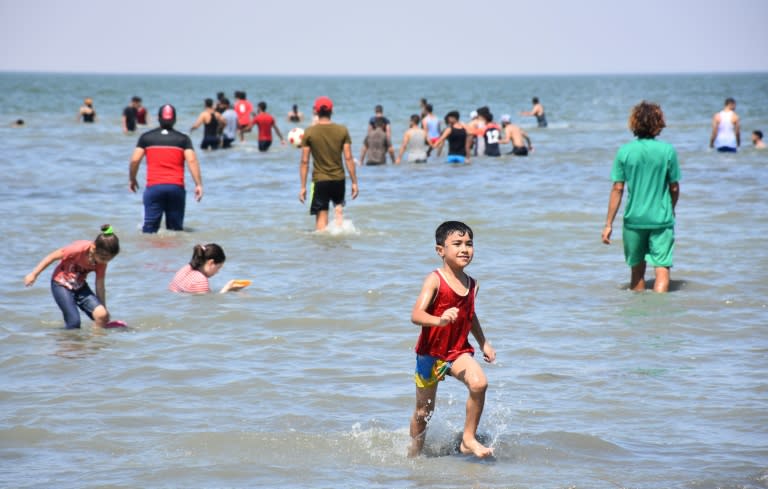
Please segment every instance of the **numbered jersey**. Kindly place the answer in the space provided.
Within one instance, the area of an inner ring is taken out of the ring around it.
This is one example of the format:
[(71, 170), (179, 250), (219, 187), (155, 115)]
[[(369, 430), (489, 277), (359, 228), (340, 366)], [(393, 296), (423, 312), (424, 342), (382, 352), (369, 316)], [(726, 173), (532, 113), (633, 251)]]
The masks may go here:
[(483, 135), (485, 142), (485, 156), (500, 156), (501, 154), (500, 150), (501, 130), (499, 126), (494, 123), (489, 123), (486, 127)]

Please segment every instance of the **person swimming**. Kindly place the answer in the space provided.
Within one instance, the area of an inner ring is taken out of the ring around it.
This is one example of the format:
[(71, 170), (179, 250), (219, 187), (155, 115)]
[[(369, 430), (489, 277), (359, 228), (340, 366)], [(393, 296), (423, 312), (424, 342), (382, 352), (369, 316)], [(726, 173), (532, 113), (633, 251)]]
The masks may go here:
[(304, 118), (303, 114), (298, 110), (298, 104), (292, 104), (292, 110), (288, 113), (287, 118), (288, 122), (298, 123), (302, 122)]
[(540, 102), (538, 97), (532, 97), (533, 108), (529, 111), (525, 111), (521, 112), (521, 115), (528, 116), (532, 116), (536, 117), (538, 128), (546, 128), (548, 125), (543, 105)]

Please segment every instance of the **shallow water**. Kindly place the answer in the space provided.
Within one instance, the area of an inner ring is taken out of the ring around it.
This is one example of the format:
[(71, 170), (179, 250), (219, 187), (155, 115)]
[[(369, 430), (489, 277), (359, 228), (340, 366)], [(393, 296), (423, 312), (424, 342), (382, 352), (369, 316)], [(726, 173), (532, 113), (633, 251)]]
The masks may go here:
[[(0, 208), (5, 220), (0, 258), (9, 269), (1, 282), (0, 486), (22, 488), (242, 487), (493, 488), (768, 488), (767, 299), (768, 252), (762, 242), (768, 231), (768, 203), (765, 197), (768, 155), (747, 147), (752, 128), (768, 129), (768, 75), (499, 78), (348, 78), (140, 77), (4, 74), (0, 75), (2, 120), (26, 119), (26, 128), (0, 128), (6, 146), (0, 156), (5, 172)], [(439, 115), (454, 108), (464, 113), (487, 102), (495, 114), (509, 113), (529, 130), (537, 150), (528, 158), (476, 159), (471, 166), (407, 165), (360, 169), (360, 197), (347, 205), (345, 229), (323, 235), (312, 233), (313, 221), (298, 200), (298, 150), (277, 145), (267, 155), (256, 152), (254, 140), (228, 152), (200, 153), (206, 195), (200, 204), (187, 199), (187, 232), (141, 235), (142, 198), (127, 191), (127, 162), (137, 137), (119, 133), (120, 111), (132, 94), (142, 95), (151, 112), (168, 100), (179, 108), (179, 128), (186, 130), (196, 118), (203, 97), (245, 88), (254, 102), (266, 98), (285, 133), (284, 114), (295, 101), (306, 114), (316, 94), (334, 97), (337, 121), (350, 125), (355, 156), (374, 104), (383, 103), (397, 142), (422, 95), (431, 99)], [(480, 462), (455, 454), (456, 438), (463, 424), (465, 389), (452, 378), (441, 384), (424, 458), (406, 459), (408, 419), (413, 407), (413, 346), (418, 332), (408, 317), (424, 276), (440, 264), (433, 250), (433, 229), (445, 219), (464, 219), (475, 231), (476, 256), (468, 271), (481, 282), (477, 313), (498, 353), (497, 363), (485, 367), (491, 385), (479, 433), (495, 450), (495, 460)], [(672, 294), (629, 293), (619, 238), (608, 248), (599, 241), (608, 198), (610, 164), (618, 146), (631, 137), (625, 126), (629, 108), (641, 98), (656, 100), (665, 108), (668, 126), (661, 137), (678, 147), (682, 173)], [(109, 266), (106, 294), (113, 317), (129, 322), (127, 330), (97, 330), (86, 320), (81, 331), (65, 331), (47, 285), (50, 268), (32, 289), (24, 289), (22, 279), (45, 254), (74, 240), (93, 238), (105, 221), (116, 227), (122, 252)], [(194, 243), (221, 243), (229, 259), (211, 286), (220, 287), (230, 278), (253, 278), (254, 284), (240, 293), (194, 297), (174, 295), (165, 290), (174, 272), (188, 261)], [(709, 120), (726, 96), (735, 96), (743, 122), (744, 149), (737, 155), (708, 152)], [(534, 94), (542, 98), (552, 126), (544, 131), (515, 116)], [(83, 96), (93, 96), (100, 121), (91, 127), (74, 123)]]

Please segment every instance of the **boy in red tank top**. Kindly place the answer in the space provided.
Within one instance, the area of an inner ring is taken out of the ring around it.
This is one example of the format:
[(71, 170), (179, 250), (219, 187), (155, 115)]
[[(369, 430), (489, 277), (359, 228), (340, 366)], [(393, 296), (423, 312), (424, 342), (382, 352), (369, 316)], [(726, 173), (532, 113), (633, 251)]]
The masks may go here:
[(456, 378), (467, 386), (469, 393), (466, 406), (466, 419), (460, 447), (461, 452), (483, 458), (493, 455), (492, 449), (481, 444), (475, 437), (483, 410), (487, 385), (487, 380), (481, 366), (474, 358), (474, 349), (467, 339), (470, 332), (476, 339), (486, 362), (495, 362), (496, 352), (486, 339), (473, 305), (478, 291), (477, 282), (463, 271), (473, 258), (473, 232), (466, 224), (456, 221), (446, 221), (436, 229), (436, 251), (443, 261), (443, 266), (427, 276), (412, 311), (411, 321), (422, 328), (415, 350), (417, 355), (415, 378), (416, 388), (416, 407), (410, 423), (411, 446), (408, 455), (412, 457), (420, 454), (424, 445), (427, 423), (434, 410), (438, 382), (447, 374)]

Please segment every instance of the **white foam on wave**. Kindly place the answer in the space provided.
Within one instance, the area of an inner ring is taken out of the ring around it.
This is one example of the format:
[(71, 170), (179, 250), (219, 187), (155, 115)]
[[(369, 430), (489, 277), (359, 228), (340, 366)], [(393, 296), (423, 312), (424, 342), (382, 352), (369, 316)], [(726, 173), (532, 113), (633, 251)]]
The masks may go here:
[(355, 227), (353, 221), (347, 219), (343, 219), (341, 225), (337, 225), (333, 219), (331, 219), (326, 229), (322, 233), (328, 234), (332, 236), (344, 236), (359, 235), (360, 231)]

